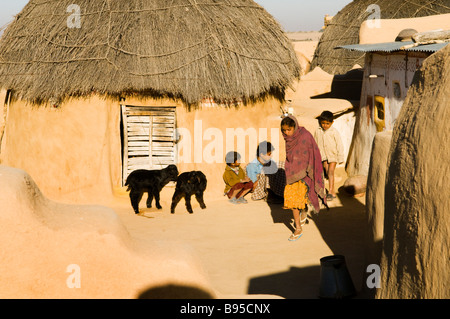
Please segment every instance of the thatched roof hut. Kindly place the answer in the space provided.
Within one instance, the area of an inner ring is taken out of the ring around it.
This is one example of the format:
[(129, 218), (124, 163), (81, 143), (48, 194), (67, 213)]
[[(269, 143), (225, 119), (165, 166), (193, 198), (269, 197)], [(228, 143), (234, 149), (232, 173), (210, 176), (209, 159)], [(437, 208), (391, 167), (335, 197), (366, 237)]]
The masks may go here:
[(281, 96), (292, 80), (299, 77), (300, 67), (290, 42), (272, 16), (252, 0), (203, 1), (181, 0), (168, 1), (160, 0), (134, 0), (120, 1), (98, 0), (79, 0), (74, 8), (71, 0), (52, 1), (40, 0), (31, 0), (5, 32), (0, 42), (0, 87), (14, 90), (16, 97), (39, 103), (51, 100), (60, 101), (70, 96), (85, 96), (94, 92), (101, 95), (119, 96), (134, 94), (149, 96), (167, 96), (179, 99), (189, 105), (198, 103), (202, 98), (209, 97), (219, 100), (241, 99), (245, 101), (257, 98), (268, 93)]
[(359, 43), (359, 34), (361, 23), (368, 19), (373, 19), (375, 11), (367, 8), (372, 5), (378, 5), (380, 9), (381, 19), (396, 19), (428, 16), (446, 13), (450, 13), (450, 0), (437, 0), (423, 1), (413, 0), (409, 1), (397, 0), (354, 0), (335, 15), (323, 33), (315, 52), (311, 65), (311, 70), (317, 66), (331, 74), (343, 74), (350, 70), (356, 63), (364, 67), (364, 54), (359, 52), (351, 52), (344, 50), (334, 50), (339, 46)]
[[(121, 1), (99, 0), (60, 1), (31, 0), (9, 26), (0, 41), (0, 101), (4, 102), (0, 109), (0, 163), (26, 170), (49, 197), (56, 200), (95, 201), (106, 194), (125, 193), (124, 182), (131, 171), (138, 169), (158, 169), (175, 163), (181, 171), (202, 170), (208, 178), (208, 194), (223, 196), (222, 173), (226, 151), (240, 150), (243, 162), (253, 160), (257, 142), (270, 139), (273, 144), (283, 147), (279, 124), (284, 91), (300, 74), (301, 68), (291, 43), (273, 17), (251, 0), (204, 1), (186, 0), (131, 0)], [(166, 195), (171, 198), (170, 189)]]

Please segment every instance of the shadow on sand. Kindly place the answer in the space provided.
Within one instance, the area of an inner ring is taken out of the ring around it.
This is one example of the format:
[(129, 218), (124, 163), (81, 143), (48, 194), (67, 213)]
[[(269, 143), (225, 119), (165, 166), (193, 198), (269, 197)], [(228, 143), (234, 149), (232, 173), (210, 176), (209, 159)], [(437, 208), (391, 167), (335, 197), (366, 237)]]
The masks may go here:
[[(318, 214), (312, 215), (308, 212), (308, 220), (316, 225), (323, 239), (335, 255), (345, 255), (346, 264), (352, 278), (355, 287), (358, 292), (358, 297), (362, 298), (361, 290), (364, 271), (364, 253), (365, 207), (359, 200), (346, 194), (341, 187), (334, 202), (342, 204), (333, 208), (333, 202), (330, 203), (330, 209), (323, 208)], [(287, 298), (317, 298), (320, 278), (320, 266), (300, 268), (293, 267), (287, 272), (250, 279), (248, 294), (275, 294)], [(267, 202), (271, 210), (271, 215), (274, 223), (283, 223), (290, 231), (294, 231), (292, 213), (282, 208), (282, 203)]]
[(318, 298), (319, 291), (318, 286), (320, 278), (320, 266), (313, 266), (304, 268), (292, 267), (288, 271), (269, 275), (255, 278), (252, 278), (249, 283), (248, 294), (268, 294), (280, 296), (289, 299), (313, 299)]
[(324, 99), (328, 98), (343, 99), (351, 101), (353, 105), (354, 104), (359, 105), (361, 91), (364, 73), (363, 69), (359, 68), (357, 69), (353, 69), (344, 74), (338, 74), (333, 76), (333, 79), (330, 92), (318, 95), (312, 96), (311, 99)]

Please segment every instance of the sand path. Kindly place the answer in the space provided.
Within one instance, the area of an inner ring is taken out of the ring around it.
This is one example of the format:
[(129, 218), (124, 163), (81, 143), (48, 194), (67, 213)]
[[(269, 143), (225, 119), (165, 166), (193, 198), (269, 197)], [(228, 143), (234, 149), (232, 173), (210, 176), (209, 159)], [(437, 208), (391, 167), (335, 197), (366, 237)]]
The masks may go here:
[[(339, 254), (346, 256), (346, 262), (356, 288), (360, 291), (363, 272), (364, 256), (363, 252), (364, 232), (365, 197), (353, 198), (343, 194), (338, 194), (338, 198), (330, 203), (330, 211), (324, 209), (305, 226), (303, 235), (297, 242), (289, 242), (291, 215), (290, 211), (283, 210), (280, 205), (269, 205), (263, 201), (251, 201), (247, 204), (235, 205), (229, 204), (225, 198), (207, 201), (207, 209), (201, 210), (197, 202), (193, 201), (194, 214), (188, 214), (184, 206), (184, 199), (178, 206), (174, 215), (169, 213), (169, 205), (162, 203), (163, 209), (159, 211), (145, 208), (145, 196), (141, 202), (142, 216), (133, 215), (128, 199), (122, 198), (113, 204), (113, 208), (126, 226), (132, 237), (142, 240), (178, 242), (182, 246), (189, 246), (200, 260), (212, 285), (218, 292), (226, 297), (250, 294), (263, 294), (276, 295), (287, 298), (317, 298), (320, 280), (320, 258), (328, 255)], [(337, 187), (341, 186), (345, 178), (341, 177)], [(345, 174), (343, 168), (338, 170), (338, 174)]]

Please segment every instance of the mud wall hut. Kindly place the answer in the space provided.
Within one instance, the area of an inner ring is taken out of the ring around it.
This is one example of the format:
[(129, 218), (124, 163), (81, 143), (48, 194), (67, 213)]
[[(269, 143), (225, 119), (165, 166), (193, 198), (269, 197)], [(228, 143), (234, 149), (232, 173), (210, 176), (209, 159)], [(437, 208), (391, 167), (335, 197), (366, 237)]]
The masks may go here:
[[(411, 27), (401, 31), (395, 37), (395, 42), (369, 43), (341, 46), (337, 48), (349, 51), (356, 51), (365, 54), (364, 72), (360, 103), (356, 116), (356, 121), (352, 144), (347, 164), (347, 171), (350, 176), (367, 176), (369, 168), (370, 157), (373, 140), (377, 132), (392, 130), (399, 114), (416, 71), (427, 57), (445, 47), (449, 42), (450, 31), (439, 31), (419, 32)], [(431, 16), (426, 18), (404, 19), (403, 24), (409, 22), (409, 26), (420, 26)], [(386, 26), (387, 30), (380, 29), (379, 33), (390, 34), (392, 20), (382, 20), (382, 24)], [(440, 27), (444, 29), (450, 28), (450, 20), (437, 19), (442, 23)], [(427, 41), (420, 40), (427, 38)]]
[[(377, 19), (399, 19), (430, 16), (450, 13), (450, 0), (434, 0), (425, 2), (416, 0), (411, 1), (393, 0), (354, 0), (347, 5), (335, 15), (324, 30), (311, 62), (311, 70), (318, 67), (331, 74), (344, 74), (351, 70), (355, 65), (364, 66), (364, 53), (353, 51), (335, 50), (336, 47), (345, 45), (360, 44), (360, 30), (361, 26), (364, 21), (375, 23)], [(398, 34), (399, 30), (394, 33), (394, 37)], [(424, 30), (416, 30), (420, 32)]]
[(46, 195), (53, 199), (96, 201), (102, 196), (124, 193), (123, 182), (130, 170), (140, 168), (160, 168), (172, 163), (178, 164), (180, 171), (199, 169), (205, 172), (209, 180), (207, 196), (222, 195), (224, 159), (226, 151), (237, 149), (244, 153), (242, 161), (251, 161), (258, 141), (271, 140), (281, 147), (279, 130), (280, 112), (285, 90), (300, 74), (300, 67), (291, 44), (279, 25), (263, 8), (251, 0), (222, 2), (210, 1), (196, 2), (181, 0), (169, 4), (165, 1), (129, 1), (83, 0), (72, 6), (72, 1), (51, 2), (36, 0), (29, 2), (5, 32), (0, 42), (0, 82), (5, 102), (2, 106), (4, 128), (1, 133), (0, 160), (2, 164), (23, 169), (29, 173)]
[(376, 133), (393, 130), (407, 93), (416, 71), (427, 57), (445, 47), (447, 43), (423, 45), (408, 48), (412, 41), (407, 42), (397, 42), (374, 44), (345, 46), (344, 48), (361, 52), (366, 52), (364, 74), (360, 105), (356, 117), (356, 124), (351, 148), (347, 164), (347, 171), (350, 176), (360, 175), (367, 176), (369, 168), (372, 144)]

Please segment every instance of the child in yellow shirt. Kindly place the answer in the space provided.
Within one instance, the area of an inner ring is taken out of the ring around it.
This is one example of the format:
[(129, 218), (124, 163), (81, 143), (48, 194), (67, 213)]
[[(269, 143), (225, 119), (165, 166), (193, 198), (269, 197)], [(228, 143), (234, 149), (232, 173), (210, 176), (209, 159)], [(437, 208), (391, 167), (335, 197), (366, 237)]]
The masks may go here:
[(225, 188), (224, 193), (228, 196), (230, 203), (235, 204), (248, 203), (244, 197), (247, 193), (251, 191), (253, 187), (253, 183), (245, 174), (244, 170), (240, 166), (240, 154), (236, 152), (229, 152), (226, 156), (226, 167), (224, 172), (223, 177), (225, 184)]

